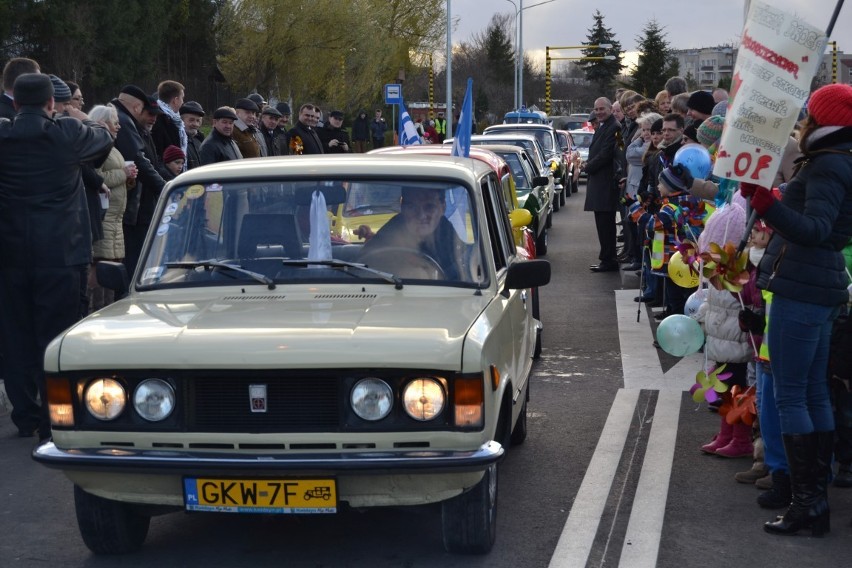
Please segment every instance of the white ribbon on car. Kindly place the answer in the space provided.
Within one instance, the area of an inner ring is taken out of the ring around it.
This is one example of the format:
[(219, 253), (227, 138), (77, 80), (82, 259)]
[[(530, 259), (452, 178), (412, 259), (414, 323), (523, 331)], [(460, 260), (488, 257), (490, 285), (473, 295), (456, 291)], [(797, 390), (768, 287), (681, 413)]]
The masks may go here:
[(321, 190), (316, 190), (313, 194), (310, 209), (310, 228), (308, 260), (332, 260), (332, 254), (330, 225), (327, 212), (327, 205), (324, 195)]

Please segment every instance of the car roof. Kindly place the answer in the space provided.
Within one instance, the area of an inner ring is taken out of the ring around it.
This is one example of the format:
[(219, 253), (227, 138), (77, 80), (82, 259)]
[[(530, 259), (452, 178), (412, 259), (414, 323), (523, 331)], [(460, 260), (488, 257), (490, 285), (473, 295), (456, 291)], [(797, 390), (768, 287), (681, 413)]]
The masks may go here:
[(478, 187), (479, 177), (494, 170), (482, 161), (448, 156), (418, 155), (343, 154), (334, 155), (286, 156), (234, 160), (198, 167), (181, 174), (171, 183), (192, 184), (203, 184), (252, 179), (294, 178), (299, 179), (321, 179), (354, 177), (371, 178), (391, 177), (398, 178), (450, 179), (465, 182), (474, 187)]
[[(393, 154), (416, 155), (421, 154), (449, 156), (452, 151), (451, 145), (429, 144), (416, 144), (405, 146), (388, 146), (371, 150), (366, 154)], [(471, 146), (469, 157), (480, 161), (490, 165), (495, 172), (500, 176), (510, 172), (508, 165), (502, 158), (490, 150), (480, 146)]]
[(511, 123), (509, 124), (497, 124), (489, 126), (482, 132), (486, 133), (490, 131), (519, 130), (553, 130), (552, 126), (547, 124), (525, 123)]

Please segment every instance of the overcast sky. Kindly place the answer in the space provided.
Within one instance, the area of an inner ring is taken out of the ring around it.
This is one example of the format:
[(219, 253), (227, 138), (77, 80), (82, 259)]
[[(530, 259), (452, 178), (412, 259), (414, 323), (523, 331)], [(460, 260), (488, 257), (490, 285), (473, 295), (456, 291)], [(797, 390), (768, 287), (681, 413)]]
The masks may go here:
[[(593, 16), (596, 9), (603, 13), (605, 26), (611, 29), (625, 51), (634, 51), (643, 28), (653, 18), (663, 27), (670, 45), (676, 49), (706, 47), (728, 43), (738, 43), (744, 20), (744, 0), (594, 0), (557, 0), (536, 6), (541, 0), (523, 0), (523, 45), (525, 51), (533, 51), (534, 61), (543, 66), (545, 46), (569, 46), (578, 45), (587, 40), (588, 31), (594, 23)], [(457, 22), (453, 35), (453, 44), (469, 40), (473, 34), (484, 31), (494, 13), (515, 13), (516, 9), (508, 0), (450, 0), (453, 20)], [(768, 0), (768, 4), (803, 16), (807, 22), (819, 28), (826, 29), (837, 0)], [(838, 50), (852, 52), (852, 4), (846, 1), (835, 27), (832, 39), (838, 40)], [(560, 54), (566, 57), (573, 56), (569, 50)], [(517, 7), (521, 0), (513, 0)]]

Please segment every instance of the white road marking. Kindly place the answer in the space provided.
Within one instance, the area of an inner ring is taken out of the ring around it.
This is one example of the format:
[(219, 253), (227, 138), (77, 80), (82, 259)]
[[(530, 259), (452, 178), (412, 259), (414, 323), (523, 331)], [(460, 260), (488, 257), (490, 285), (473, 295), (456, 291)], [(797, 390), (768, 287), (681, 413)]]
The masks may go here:
[(640, 311), (640, 322), (636, 322), (637, 306), (633, 300), (636, 290), (616, 290), (615, 295), (624, 381), (624, 388), (618, 391), (597, 446), (549, 564), (550, 568), (572, 568), (586, 565), (624, 448), (630, 424), (634, 416), (640, 390), (659, 390), (659, 394), (637, 489), (633, 502), (619, 565), (631, 568), (654, 567), (658, 554), (676, 440), (682, 393), (694, 383), (696, 373), (704, 367), (704, 354), (694, 354), (684, 358), (663, 374), (659, 357), (652, 345), (654, 339), (646, 310)]
[(550, 562), (550, 568), (574, 568), (585, 565), (591, 550), (622, 452), (639, 394), (638, 390), (621, 390), (617, 393), (595, 451), (578, 492)]
[(632, 508), (619, 563), (619, 568), (652, 568), (656, 565), (663, 524), (677, 434), (679, 413), (681, 404), (681, 392), (671, 391), (660, 391), (654, 412), (653, 423)]

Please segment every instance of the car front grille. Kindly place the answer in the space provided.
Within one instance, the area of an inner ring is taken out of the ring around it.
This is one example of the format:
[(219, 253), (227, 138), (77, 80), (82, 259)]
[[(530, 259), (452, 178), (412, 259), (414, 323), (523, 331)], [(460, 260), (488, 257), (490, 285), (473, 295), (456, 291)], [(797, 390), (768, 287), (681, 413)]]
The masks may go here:
[[(186, 413), (188, 430), (200, 432), (235, 432), (258, 433), (327, 431), (340, 429), (342, 417), (340, 387), (337, 377), (265, 377), (261, 378), (227, 377), (195, 377), (189, 381)], [(251, 412), (249, 385), (266, 385), (266, 412)]]

